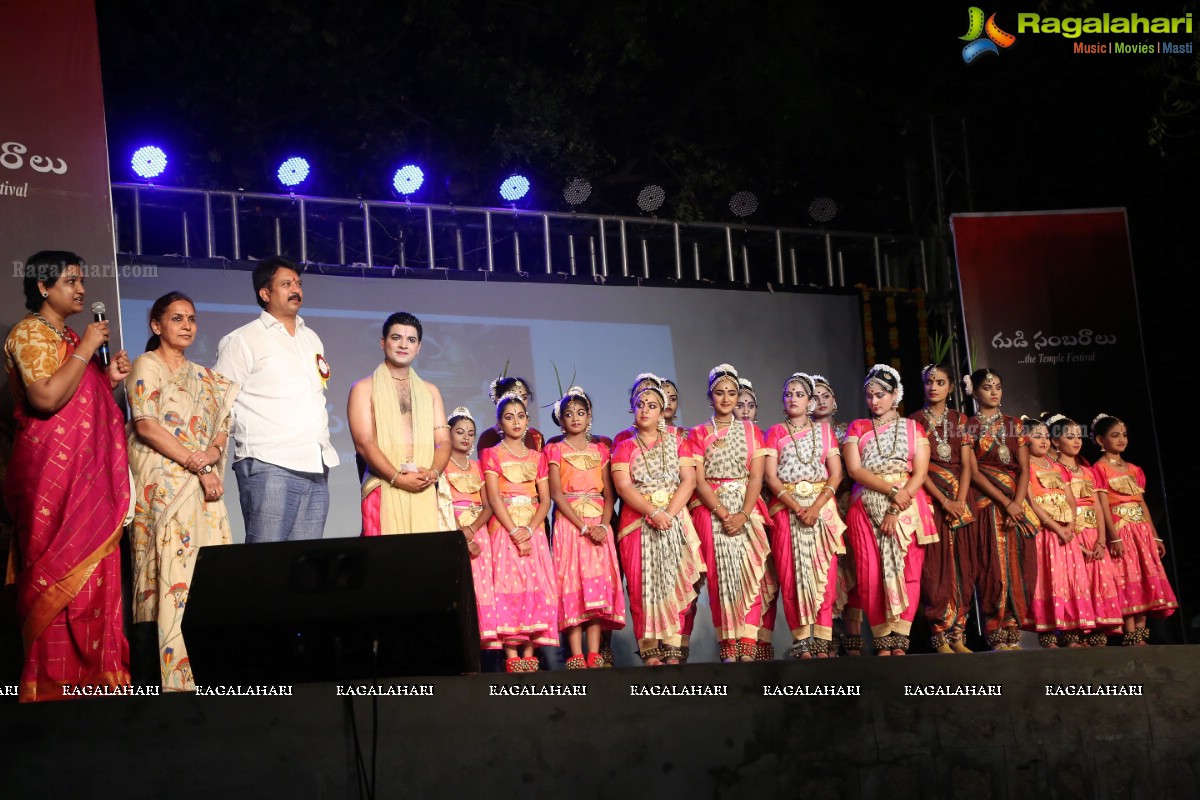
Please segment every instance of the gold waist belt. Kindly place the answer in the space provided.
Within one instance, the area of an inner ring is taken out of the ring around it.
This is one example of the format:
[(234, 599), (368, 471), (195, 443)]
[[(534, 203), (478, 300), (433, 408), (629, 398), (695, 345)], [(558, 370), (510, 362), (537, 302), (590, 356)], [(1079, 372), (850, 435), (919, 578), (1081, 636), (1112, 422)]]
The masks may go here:
[(812, 482), (803, 480), (793, 483), (785, 483), (784, 488), (789, 492), (798, 497), (808, 498), (817, 496), (828, 486), (825, 481)]
[(1113, 513), (1127, 521), (1138, 523), (1145, 522), (1145, 516), (1142, 504), (1133, 503), (1124, 503), (1113, 508)]
[(483, 509), (483, 505), (473, 504), (460, 505), (459, 503), (455, 503), (454, 507), (458, 524), (462, 526), (470, 525), (478, 519)]
[(1071, 513), (1067, 503), (1065, 494), (1053, 493), (1049, 493), (1035, 497), (1034, 502), (1045, 509), (1055, 521), (1063, 523), (1071, 521)]
[(582, 517), (597, 517), (602, 516), (604, 499), (602, 494), (589, 492), (569, 492), (565, 495), (570, 500), (569, 504), (576, 514)]
[(516, 526), (527, 526), (531, 521), (535, 512), (535, 499), (522, 495), (503, 498), (503, 502), (508, 508), (508, 513), (511, 520)]
[(1098, 528), (1098, 517), (1097, 519), (1095, 508), (1091, 506), (1077, 508), (1076, 514), (1077, 528)]
[(888, 483), (894, 485), (906, 482), (909, 477), (909, 473), (888, 473), (876, 476)]
[(675, 492), (664, 489), (660, 489), (649, 493), (642, 493), (642, 496), (649, 502), (657, 508), (665, 508), (669, 503)]

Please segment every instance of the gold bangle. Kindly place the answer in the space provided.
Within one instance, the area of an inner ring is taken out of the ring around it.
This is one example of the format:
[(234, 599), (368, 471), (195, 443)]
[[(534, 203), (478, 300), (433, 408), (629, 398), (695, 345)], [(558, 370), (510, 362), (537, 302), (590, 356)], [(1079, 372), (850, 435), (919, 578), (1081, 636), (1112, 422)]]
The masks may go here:
[(75, 353), (71, 353), (70, 356), (72, 358), (76, 358), (87, 366), (90, 362), (82, 357)]
[(394, 481), (396, 477), (400, 474), (400, 470), (398, 468), (388, 483), (390, 487), (394, 488)]

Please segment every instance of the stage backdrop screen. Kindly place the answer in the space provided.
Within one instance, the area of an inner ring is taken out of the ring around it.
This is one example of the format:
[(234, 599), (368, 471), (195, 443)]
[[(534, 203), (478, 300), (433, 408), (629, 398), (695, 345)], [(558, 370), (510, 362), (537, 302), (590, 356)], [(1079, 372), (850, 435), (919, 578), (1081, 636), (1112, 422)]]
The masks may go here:
[[(711, 416), (705, 393), (708, 370), (727, 361), (755, 384), (761, 409), (758, 422), (764, 429), (782, 420), (780, 397), (783, 380), (795, 370), (825, 374), (839, 392), (840, 419), (851, 420), (862, 412), (863, 347), (859, 300), (855, 295), (786, 294), (702, 289), (560, 285), (528, 283), (334, 277), (305, 273), (302, 318), (321, 336), (332, 372), (327, 391), (331, 433), (342, 462), (330, 475), (331, 507), (325, 537), (359, 536), (361, 524), (354, 452), (346, 421), (346, 399), (352, 383), (369, 375), (381, 360), (381, 322), (394, 310), (410, 311), (422, 320), (425, 335), (415, 370), (439, 387), (449, 410), (458, 404), (469, 407), (480, 429), (494, 423), (494, 410), (488, 398), (488, 384), (508, 364), (508, 374), (528, 378), (534, 390), (532, 424), (548, 436), (556, 435), (548, 407), (558, 395), (555, 367), (566, 389), (572, 378), (588, 392), (595, 407), (593, 431), (611, 435), (631, 424), (627, 393), (635, 374), (647, 370), (676, 380), (680, 389), (679, 422), (691, 428)], [(160, 267), (157, 278), (122, 278), (120, 284), (126, 346), (134, 357), (144, 351), (148, 313), (155, 298), (173, 290), (183, 291), (197, 302), (199, 333), (187, 356), (198, 363), (212, 366), (221, 337), (258, 316), (249, 271)], [(234, 474), (226, 471), (226, 496), (236, 543), (245, 540)], [(791, 643), (786, 624), (777, 631), (783, 647)], [(705, 624), (701, 619), (696, 630), (698, 641)], [(699, 660), (716, 653), (694, 652)]]

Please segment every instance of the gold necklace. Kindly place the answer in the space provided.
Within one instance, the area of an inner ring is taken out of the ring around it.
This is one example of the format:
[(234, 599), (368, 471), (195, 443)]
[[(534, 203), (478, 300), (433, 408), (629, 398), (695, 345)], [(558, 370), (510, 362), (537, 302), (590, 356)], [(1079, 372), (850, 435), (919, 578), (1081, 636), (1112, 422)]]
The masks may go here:
[[(898, 453), (900, 434), (900, 429), (899, 414), (891, 421), (895, 423), (893, 430), (894, 433), (891, 448), (883, 448), (879, 425), (884, 425), (891, 424), (886, 422), (882, 423), (877, 422), (878, 418), (872, 417), (871, 422), (880, 455), (890, 459), (894, 459), (898, 457)], [(888, 455), (884, 456), (885, 449), (889, 451)]]
[[(816, 438), (817, 434), (812, 421), (808, 420), (808, 425), (803, 429), (796, 427), (790, 418), (785, 420), (785, 426), (788, 431), (792, 446), (797, 459), (802, 465), (814, 466), (818, 465)], [(795, 437), (804, 430), (810, 431), (808, 443), (809, 453), (807, 459), (802, 455)]]
[(1055, 456), (1054, 462), (1066, 468), (1072, 475), (1081, 473), (1082, 467), (1078, 465), (1071, 466), (1064, 463), (1059, 456)]
[(450, 457), (450, 461), (460, 470), (466, 472), (470, 471), (470, 461), (468, 456), (466, 464), (461, 464), (456, 461), (452, 453)]
[(510, 449), (507, 443), (507, 437), (505, 436), (501, 441), (502, 447), (511, 455), (515, 458), (522, 461), (526, 459), (529, 454), (529, 450), (528, 446), (524, 444), (524, 439), (522, 438), (521, 442), (524, 450), (524, 454), (519, 456)]
[[(666, 473), (666, 452), (661, 448), (666, 435), (661, 434), (659, 435), (653, 447), (648, 448), (642, 440), (640, 431), (635, 434), (635, 439), (643, 458), (643, 462), (647, 471), (647, 481), (658, 479), (664, 477)], [(650, 469), (650, 456), (653, 451), (659, 451), (659, 472), (656, 474), (651, 474)]]
[(404, 382), (410, 380), (408, 375), (401, 377), (397, 377), (391, 374), (391, 378), (395, 381), (400, 382)]
[(725, 437), (720, 436), (719, 424), (714, 415), (710, 420), (713, 427), (714, 435), (714, 440), (710, 446), (714, 449), (721, 449), (727, 445), (735, 419), (731, 417), (726, 427), (727, 432)]

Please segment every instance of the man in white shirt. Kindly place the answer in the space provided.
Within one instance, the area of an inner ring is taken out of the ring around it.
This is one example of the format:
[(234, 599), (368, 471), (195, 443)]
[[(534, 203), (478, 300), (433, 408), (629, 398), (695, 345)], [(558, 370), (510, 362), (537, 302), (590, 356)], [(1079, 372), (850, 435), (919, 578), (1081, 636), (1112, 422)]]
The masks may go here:
[(340, 463), (330, 441), (324, 389), (331, 374), (321, 341), (298, 314), (303, 301), (302, 281), (294, 263), (280, 256), (262, 261), (252, 273), (256, 299), (263, 310), (259, 318), (225, 336), (219, 344), (215, 370), (243, 386), (233, 408), (234, 467), (248, 543), (321, 538), (328, 513), (328, 469)]

